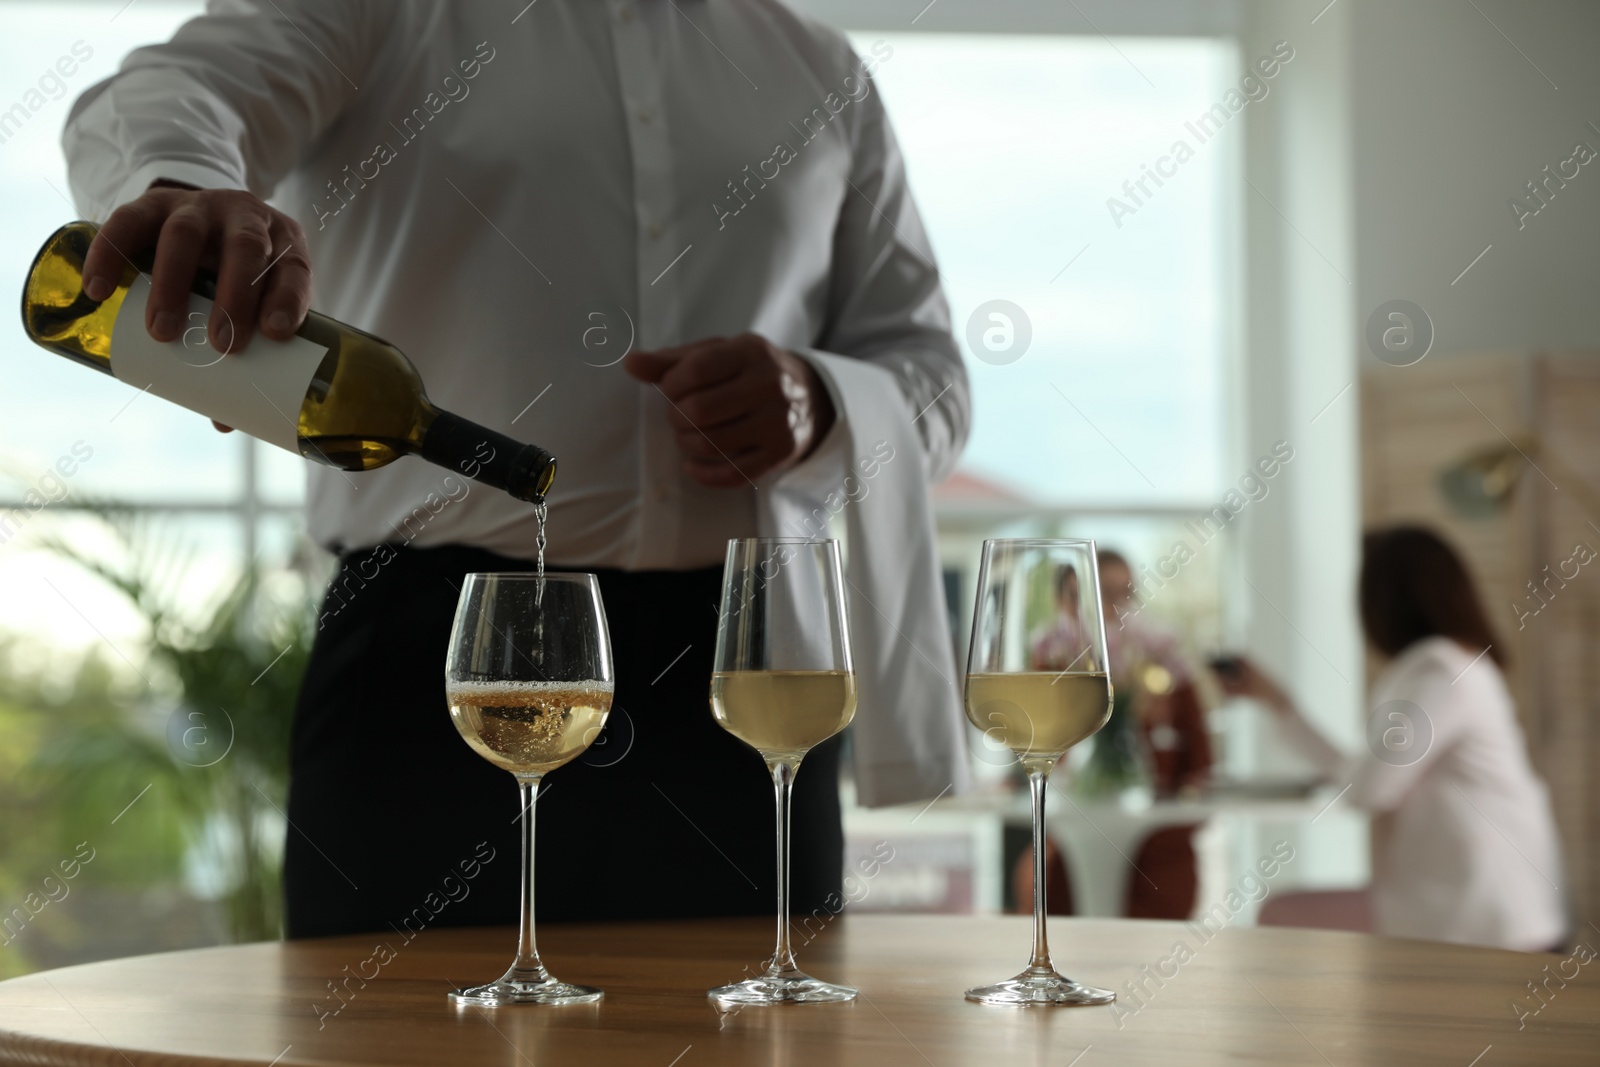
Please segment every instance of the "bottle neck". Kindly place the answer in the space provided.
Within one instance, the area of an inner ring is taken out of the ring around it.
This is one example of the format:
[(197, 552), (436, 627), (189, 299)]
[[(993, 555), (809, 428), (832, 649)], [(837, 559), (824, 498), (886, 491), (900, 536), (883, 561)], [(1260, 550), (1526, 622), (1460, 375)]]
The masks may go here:
[(551, 454), (539, 446), (525, 443), (446, 411), (437, 411), (425, 432), (419, 453), (424, 459), (506, 492), (515, 498), (536, 503), (542, 500), (554, 478), (556, 462)]

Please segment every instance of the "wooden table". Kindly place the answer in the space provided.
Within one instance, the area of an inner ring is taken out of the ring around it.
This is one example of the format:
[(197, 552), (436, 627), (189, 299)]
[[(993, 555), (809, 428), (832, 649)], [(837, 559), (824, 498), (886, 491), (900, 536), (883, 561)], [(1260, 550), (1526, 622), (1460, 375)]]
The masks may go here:
[[(541, 933), (547, 960), (562, 978), (602, 986), (608, 996), (597, 1006), (455, 1010), (445, 1000), (451, 985), (492, 978), (507, 964), (514, 934), (506, 930), (427, 930), (408, 945), (396, 935), (225, 947), (126, 959), (44, 972), (0, 983), (0, 1065), (315, 1064), (701, 1067), (708, 1064), (817, 1065), (1141, 1065), (1207, 1064), (1418, 1065), (1594, 1064), (1600, 1060), (1600, 963), (1566, 965), (1570, 978), (1520, 1030), (1512, 1003), (1536, 1004), (1526, 985), (1563, 959), (1317, 931), (1230, 928), (1204, 940), (1187, 924), (1085, 919), (1052, 922), (1058, 966), (1072, 976), (1121, 989), (1148, 965), (1154, 975), (1138, 1000), (1121, 991), (1119, 1008), (996, 1009), (965, 1002), (963, 988), (1014, 973), (1025, 959), (1029, 927), (1023, 918), (837, 917), (800, 951), (802, 965), (821, 978), (853, 981), (863, 993), (854, 1004), (752, 1008), (719, 1017), (703, 992), (764, 961), (770, 924), (753, 920), (547, 928)], [(389, 941), (396, 954), (363, 989), (355, 978), (338, 1014), (329, 981), (364, 970), (378, 941)], [(1170, 957), (1179, 940), (1193, 953), (1184, 963)]]

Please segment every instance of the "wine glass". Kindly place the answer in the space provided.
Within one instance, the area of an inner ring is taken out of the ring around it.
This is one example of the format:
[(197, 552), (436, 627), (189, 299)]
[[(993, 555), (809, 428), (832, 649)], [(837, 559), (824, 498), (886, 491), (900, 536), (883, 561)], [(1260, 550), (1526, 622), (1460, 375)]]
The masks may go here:
[(770, 538), (730, 539), (727, 552), (710, 700), (717, 723), (761, 754), (773, 779), (776, 793), (777, 878), (777, 941), (773, 957), (761, 975), (710, 990), (707, 995), (720, 1007), (798, 1002), (838, 1002), (856, 998), (855, 988), (820, 981), (798, 970), (790, 943), (788, 886), (790, 793), (794, 776), (806, 752), (844, 729), (854, 715), (856, 698), (837, 541)]
[(470, 573), (460, 591), (446, 667), (446, 689), (453, 722), (472, 750), (516, 777), (521, 790), (524, 862), (521, 880), (521, 924), (517, 958), (498, 981), (449, 993), (457, 1005), (494, 1006), (515, 1003), (566, 1004), (599, 1001), (602, 990), (559, 981), (546, 970), (536, 950), (534, 934), (534, 838), (537, 791), (544, 775), (586, 751), (604, 726), (612, 702), (614, 677), (608, 629), (597, 580), (591, 573)]
[(988, 737), (1014, 751), (1027, 775), (1032, 799), (1034, 876), (1034, 928), (1032, 958), (1028, 967), (1011, 979), (967, 990), (966, 998), (989, 1005), (1102, 1004), (1116, 999), (1112, 991), (1082, 984), (1058, 974), (1050, 961), (1046, 932), (1044, 813), (1048, 774), (1069, 748), (1100, 730), (1110, 716), (1112, 697), (1094, 541), (1087, 540), (993, 539), (984, 542), (965, 685), (965, 704), (969, 720)]

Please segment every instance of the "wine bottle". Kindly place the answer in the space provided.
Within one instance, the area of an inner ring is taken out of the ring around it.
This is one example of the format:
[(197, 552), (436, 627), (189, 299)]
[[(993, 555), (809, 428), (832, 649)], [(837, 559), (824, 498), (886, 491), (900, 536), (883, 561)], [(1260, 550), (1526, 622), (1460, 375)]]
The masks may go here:
[(194, 286), (184, 332), (172, 343), (154, 341), (145, 329), (145, 308), (149, 293), (148, 260), (126, 264), (114, 292), (98, 303), (83, 293), (82, 266), (98, 227), (78, 220), (51, 235), (29, 270), (23, 297), (23, 321), (28, 337), (43, 347), (301, 456), (347, 471), (368, 471), (411, 453), (532, 502), (541, 502), (553, 479), (557, 463), (551, 453), (437, 408), (428, 399), (416, 368), (399, 349), (384, 340), (316, 312), (309, 312), (294, 338), (281, 343), (259, 335), (243, 353), (221, 353), (210, 346), (205, 328), (215, 293), (215, 280), (202, 272)]

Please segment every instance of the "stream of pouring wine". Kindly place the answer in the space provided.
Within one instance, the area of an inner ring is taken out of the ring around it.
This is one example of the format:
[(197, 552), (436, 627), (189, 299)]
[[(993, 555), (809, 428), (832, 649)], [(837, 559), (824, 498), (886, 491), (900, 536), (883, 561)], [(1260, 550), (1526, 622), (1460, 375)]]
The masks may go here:
[(536, 539), (537, 561), (536, 607), (541, 606), (545, 583), (544, 578), (545, 567), (546, 525), (548, 507), (546, 502), (542, 500), (534, 505), (537, 527)]

